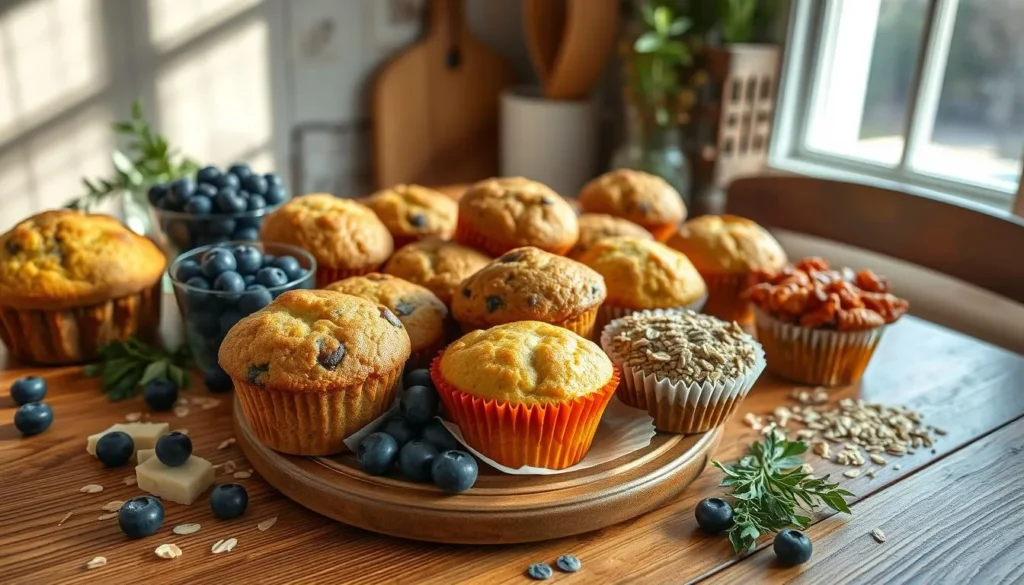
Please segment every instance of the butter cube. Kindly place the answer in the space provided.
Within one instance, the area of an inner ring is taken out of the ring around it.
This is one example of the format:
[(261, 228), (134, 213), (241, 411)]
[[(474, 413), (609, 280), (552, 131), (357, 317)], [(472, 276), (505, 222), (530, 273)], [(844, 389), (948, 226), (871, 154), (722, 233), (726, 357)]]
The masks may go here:
[(118, 431), (124, 432), (132, 437), (137, 456), (139, 450), (146, 449), (153, 449), (158, 439), (169, 432), (169, 423), (157, 423), (139, 422), (137, 423), (119, 423), (114, 425), (102, 432), (89, 436), (87, 442), (87, 452), (95, 457), (96, 451), (96, 444), (101, 437), (108, 433)]
[(193, 455), (182, 466), (170, 467), (165, 465), (155, 456), (149, 457), (136, 467), (137, 484), (140, 489), (166, 500), (186, 505), (191, 504), (207, 489), (213, 484), (215, 472), (212, 465), (209, 461)]
[(150, 458), (155, 457), (155, 449), (141, 449), (137, 451), (137, 460), (140, 465)]

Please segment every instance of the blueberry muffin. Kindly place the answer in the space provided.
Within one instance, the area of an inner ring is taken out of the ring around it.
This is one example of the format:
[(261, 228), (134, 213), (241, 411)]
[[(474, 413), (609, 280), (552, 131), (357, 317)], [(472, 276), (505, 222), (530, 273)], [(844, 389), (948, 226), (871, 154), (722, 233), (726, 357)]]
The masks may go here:
[(586, 338), (591, 338), (597, 313), (606, 295), (604, 280), (597, 272), (578, 262), (531, 247), (516, 248), (499, 257), (461, 283), (459, 292), (452, 300), (452, 314), (466, 332), (516, 321), (540, 321), (564, 327)]
[(578, 220), (579, 230), (579, 237), (576, 244), (567, 254), (570, 258), (577, 259), (591, 246), (599, 240), (610, 237), (623, 236), (629, 236), (644, 239), (653, 239), (652, 235), (647, 230), (632, 222), (625, 219), (606, 214), (586, 213), (579, 216)]
[(359, 203), (326, 194), (310, 194), (293, 199), (266, 217), (261, 229), (261, 240), (295, 245), (309, 251), (317, 261), (316, 284), (320, 287), (344, 278), (376, 271), (390, 256), (394, 248), (391, 234), (371, 209)]
[(425, 367), (444, 345), (445, 325), (448, 309), (429, 289), (388, 274), (372, 273), (367, 275), (352, 277), (328, 285), (326, 289), (364, 298), (387, 307), (396, 315), (405, 327), (410, 339), (412, 352), (407, 368), (418, 368)]
[(492, 258), (472, 248), (434, 238), (431, 238), (407, 245), (396, 251), (382, 271), (426, 288), (435, 294), (443, 303), (450, 306), (453, 297), (462, 281), (490, 262)]
[(160, 319), (161, 278), (167, 263), (163, 253), (149, 240), (132, 232), (113, 217), (68, 210), (42, 212), (25, 220), (0, 237), (0, 338), (16, 359), (47, 364), (66, 364), (93, 360), (98, 357), (98, 348), (112, 341), (126, 339), (133, 334), (149, 341), (156, 337)]
[(453, 198), (437, 191), (417, 185), (397, 185), (380, 191), (365, 200), (365, 204), (373, 210), (391, 233), (397, 248), (414, 241), (433, 236), (448, 240), (454, 232), (458, 208), (457, 204)]
[(581, 208), (584, 213), (602, 213), (624, 218), (646, 229), (659, 241), (665, 241), (686, 217), (686, 210), (679, 193), (666, 181), (660, 177), (640, 171), (625, 169), (617, 169), (604, 174), (587, 183), (577, 197)]
[(563, 255), (574, 245), (578, 237), (578, 227), (576, 214), (572, 206), (550, 188), (542, 184), (519, 177), (488, 179), (474, 184), (459, 200), (458, 220), (455, 239), (460, 243), (476, 248), (494, 256), (498, 256), (514, 248), (532, 246), (551, 253)]
[(268, 447), (281, 452), (297, 455), (331, 455), (345, 450), (344, 439), (380, 416), (392, 405), (403, 368), (410, 354), (409, 336), (398, 317), (386, 307), (362, 298), (331, 291), (298, 290), (284, 293), (264, 308), (238, 322), (228, 333), (221, 345), (218, 356), (221, 367), (232, 379), (245, 416), (254, 434)]

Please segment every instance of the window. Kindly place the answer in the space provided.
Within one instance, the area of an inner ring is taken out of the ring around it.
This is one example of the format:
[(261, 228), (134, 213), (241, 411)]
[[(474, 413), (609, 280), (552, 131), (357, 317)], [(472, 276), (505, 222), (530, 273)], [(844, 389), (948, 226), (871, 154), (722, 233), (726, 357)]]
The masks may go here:
[(1009, 0), (793, 0), (783, 85), (771, 159), (772, 165), (781, 169), (890, 186), (894, 183), (966, 198), (987, 205), (1010, 210), (1019, 187), (1024, 155), (1024, 38), (1017, 33), (1024, 28), (1024, 1)]

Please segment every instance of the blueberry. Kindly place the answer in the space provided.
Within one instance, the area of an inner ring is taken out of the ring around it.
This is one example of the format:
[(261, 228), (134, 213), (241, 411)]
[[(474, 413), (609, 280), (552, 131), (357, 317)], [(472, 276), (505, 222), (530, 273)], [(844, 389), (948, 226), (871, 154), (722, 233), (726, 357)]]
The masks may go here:
[(275, 185), (282, 186), (283, 184), (282, 180), (281, 180), (280, 176), (275, 173), (267, 173), (263, 175), (267, 182), (268, 186)]
[(200, 275), (190, 277), (185, 283), (189, 286), (206, 291), (211, 290), (211, 287), (209, 282), (205, 277)]
[(434, 384), (430, 374), (429, 370), (424, 368), (413, 370), (405, 374), (403, 381), (404, 386), (407, 388), (413, 386), (427, 386), (433, 388)]
[(147, 198), (150, 204), (154, 206), (158, 206), (158, 202), (162, 200), (166, 195), (168, 190), (167, 185), (163, 184), (156, 184), (149, 188), (147, 194)]
[(212, 392), (225, 392), (233, 389), (233, 384), (231, 378), (219, 366), (204, 373), (204, 385)]
[(247, 210), (254, 211), (262, 209), (266, 207), (266, 201), (264, 197), (260, 194), (254, 194), (250, 196), (247, 202)]
[(213, 183), (221, 176), (221, 172), (216, 166), (208, 166), (198, 170), (196, 178), (199, 183)]
[(282, 202), (286, 199), (287, 195), (284, 188), (279, 184), (269, 186), (263, 196), (268, 205), (276, 205)]
[(527, 570), (527, 575), (535, 580), (547, 580), (553, 576), (553, 571), (549, 564), (543, 563), (534, 563), (529, 566)]
[(786, 566), (793, 566), (801, 564), (809, 560), (812, 553), (812, 544), (809, 538), (801, 531), (787, 528), (779, 532), (776, 536), (773, 543), (773, 549), (780, 563)]
[(420, 436), (420, 429), (400, 416), (396, 416), (388, 420), (381, 429), (384, 433), (391, 435), (396, 441), (399, 447), (401, 447)]
[(246, 163), (236, 163), (229, 167), (228, 172), (233, 174), (242, 180), (254, 174), (251, 169)]
[(437, 418), (427, 423), (422, 430), (422, 440), (432, 444), (440, 452), (462, 449), (462, 446)]
[(213, 202), (209, 196), (205, 195), (196, 195), (187, 201), (182, 210), (193, 215), (207, 215), (211, 213), (213, 208)]
[[(202, 310), (192, 309), (187, 316), (187, 326), (190, 342), (196, 342), (207, 339), (214, 338), (218, 338), (220, 334), (219, 311)], [(214, 350), (220, 347), (218, 342), (213, 349)]]
[(257, 174), (252, 174), (242, 179), (242, 187), (246, 190), (255, 195), (259, 195), (261, 196), (266, 192), (269, 185), (265, 177)]
[(574, 573), (580, 570), (582, 566), (582, 564), (578, 558), (572, 555), (561, 555), (556, 560), (556, 566), (562, 571), (570, 573)]
[(265, 267), (256, 272), (256, 282), (268, 288), (282, 286), (288, 282), (287, 274), (279, 268), (275, 267)]
[(211, 199), (215, 197), (218, 191), (216, 187), (210, 184), (205, 183), (197, 184), (193, 197), (203, 196), (207, 197)]
[(21, 405), (16, 411), (14, 417), (14, 423), (17, 430), (25, 436), (37, 435), (45, 431), (51, 426), (53, 419), (53, 412), (51, 407), (47, 404), (40, 402), (32, 402)]
[(118, 524), (123, 533), (130, 538), (137, 539), (152, 535), (158, 531), (164, 521), (164, 509), (162, 505), (154, 496), (139, 496), (125, 502), (121, 507), (118, 513)]
[(212, 218), (203, 222), (203, 225), (210, 239), (202, 243), (215, 243), (227, 241), (227, 237), (233, 233), (236, 227), (236, 220), (228, 218)]
[(240, 245), (232, 248), (231, 251), (235, 258), (237, 272), (242, 275), (255, 274), (262, 266), (262, 254), (260, 250), (254, 246), (248, 245)]
[(190, 178), (181, 178), (172, 182), (166, 197), (177, 206), (182, 206), (194, 195), (195, 189), (195, 184)]
[(226, 302), (232, 303), (236, 302), (245, 288), (244, 280), (238, 272), (230, 270), (218, 275), (214, 281), (213, 286), (214, 290), (226, 293), (233, 293), (227, 294), (222, 297)]
[(232, 189), (221, 189), (214, 200), (215, 205), (219, 212), (230, 214), (242, 212), (247, 209), (247, 201), (240, 196), (238, 192)]
[(97, 457), (104, 466), (109, 467), (118, 467), (123, 465), (128, 462), (134, 453), (135, 447), (132, 437), (126, 433), (121, 431), (114, 431), (104, 434), (97, 442), (95, 448), (95, 453)]
[(239, 178), (235, 175), (228, 172), (217, 177), (212, 183), (220, 190), (224, 189), (226, 187), (236, 190), (240, 187), (240, 183)]
[(155, 455), (163, 464), (169, 467), (177, 467), (182, 465), (188, 460), (192, 453), (192, 443), (188, 436), (179, 432), (175, 431), (159, 438), (155, 446)]
[(246, 510), (249, 498), (246, 489), (238, 484), (230, 483), (216, 486), (211, 492), (210, 501), (211, 508), (215, 516), (219, 519), (228, 520), (240, 517)]
[(297, 259), (291, 256), (281, 256), (274, 260), (272, 266), (279, 268), (285, 272), (289, 281), (300, 279), (305, 274), (305, 270), (302, 268)]
[(706, 532), (713, 534), (719, 534), (729, 529), (733, 523), (733, 512), (731, 506), (725, 501), (719, 498), (707, 498), (700, 501), (695, 508), (695, 515), (698, 525)]
[(160, 378), (148, 381), (143, 390), (143, 398), (150, 408), (155, 411), (168, 411), (172, 409), (178, 398), (178, 390), (176, 385), (172, 382), (164, 378)]
[(247, 289), (256, 283), (255, 274), (247, 274), (242, 276), (246, 286)]
[(17, 380), (10, 386), (10, 395), (16, 405), (21, 406), (33, 402), (41, 402), (46, 395), (47, 391), (47, 384), (45, 380), (36, 376), (28, 376)]
[(411, 386), (403, 390), (400, 401), (400, 410), (403, 416), (410, 422), (416, 425), (423, 425), (435, 417), (438, 411), (438, 395), (436, 390), (431, 387), (423, 386)]
[(419, 482), (430, 481), (432, 465), (438, 454), (437, 449), (423, 440), (411, 440), (402, 447), (399, 454), (399, 468), (403, 475), (408, 479)]
[(221, 313), (219, 317), (219, 331), (220, 335), (224, 336), (243, 318), (243, 314), (238, 309), (230, 308)]
[(185, 282), (194, 277), (202, 277), (202, 272), (198, 264), (195, 260), (188, 258), (179, 262), (174, 276), (177, 281)]
[(478, 466), (474, 458), (468, 453), (458, 450), (448, 450), (439, 454), (434, 458), (431, 469), (431, 476), (433, 481), (438, 487), (447, 492), (456, 493), (464, 492), (473, 486), (478, 476)]
[(245, 293), (239, 298), (238, 307), (243, 315), (248, 315), (253, 313), (268, 305), (272, 300), (272, 295), (263, 285), (257, 284), (251, 284), (245, 288)]
[(251, 242), (259, 241), (259, 232), (258, 228), (250, 227), (239, 227), (232, 233), (231, 238), (232, 240), (241, 241), (253, 241)]
[(200, 264), (204, 275), (207, 279), (214, 280), (222, 273), (230, 271), (236, 271), (237, 265), (235, 258), (231, 251), (225, 248), (216, 248), (206, 252), (203, 256)]
[(399, 451), (399, 445), (391, 435), (383, 432), (374, 432), (367, 436), (360, 442), (356, 454), (357, 463), (362, 470), (371, 475), (387, 475), (393, 468), (398, 459)]

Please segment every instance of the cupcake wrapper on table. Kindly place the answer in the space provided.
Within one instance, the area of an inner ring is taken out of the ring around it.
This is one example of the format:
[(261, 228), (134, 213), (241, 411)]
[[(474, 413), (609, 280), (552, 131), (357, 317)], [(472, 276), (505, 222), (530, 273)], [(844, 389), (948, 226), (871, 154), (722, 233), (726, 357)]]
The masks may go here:
[(753, 320), (752, 303), (742, 298), (742, 294), (748, 287), (748, 274), (738, 274), (712, 275), (701, 273), (708, 290), (708, 296), (707, 301), (703, 308), (703, 312), (727, 321), (735, 321), (741, 323), (748, 323)]
[(563, 469), (574, 465), (583, 459), (590, 447), (602, 415), (619, 383), (619, 370), (614, 368), (611, 380), (599, 390), (585, 397), (547, 404), (526, 405), (483, 399), (461, 391), (448, 384), (440, 374), (440, 355), (432, 364), (431, 373), (449, 419), (457, 425), (467, 443), (483, 454), (504, 466), (518, 468), (525, 466), (552, 469)]
[(770, 371), (791, 381), (804, 384), (830, 387), (847, 385), (857, 382), (862, 376), (884, 331), (885, 326), (862, 331), (840, 331), (810, 328), (786, 323), (772, 317), (755, 306), (754, 312), (757, 337), (764, 348)]
[[(599, 310), (596, 306), (595, 308), (587, 311), (572, 319), (559, 322), (552, 322), (551, 324), (567, 329), (589, 340), (593, 340), (594, 328)], [(479, 326), (468, 323), (460, 323), (461, 330), (464, 335), (479, 329), (485, 329), (489, 326)]]
[[(520, 244), (512, 245), (504, 244), (495, 241), (485, 235), (478, 232), (460, 218), (458, 219), (454, 239), (458, 243), (479, 250), (496, 258), (515, 248), (521, 247)], [(539, 248), (556, 255), (565, 255), (571, 249), (575, 242), (571, 242), (570, 244), (558, 249), (551, 249), (535, 246)]]
[[(609, 305), (606, 303), (600, 307), (597, 317), (597, 324), (594, 331), (598, 334), (594, 336), (601, 340), (601, 333), (612, 320), (651, 309), (638, 309)], [(695, 312), (701, 312), (707, 302), (708, 296), (704, 295), (696, 301), (684, 306), (666, 309), (654, 309), (655, 311), (666, 310), (691, 310)]]
[(323, 266), (318, 264), (315, 277), (317, 288), (323, 288), (332, 283), (351, 277), (358, 276), (362, 276), (379, 270), (380, 265), (375, 265), (359, 269), (336, 269)]
[(239, 379), (233, 380), (244, 414), (254, 434), (268, 447), (276, 451), (294, 455), (331, 455), (347, 450), (343, 440), (373, 421), (391, 407), (400, 384), (402, 371), (401, 366), (380, 377), (368, 380), (361, 385), (338, 388), (323, 392), (294, 392), (260, 387)]
[(70, 364), (91, 361), (99, 357), (98, 349), (109, 342), (126, 339), (133, 334), (147, 341), (153, 341), (159, 328), (162, 296), (162, 280), (158, 280), (154, 286), (134, 294), (87, 306), (53, 310), (23, 309), (0, 307), (0, 338), (14, 357), (21, 361), (51, 365)]

